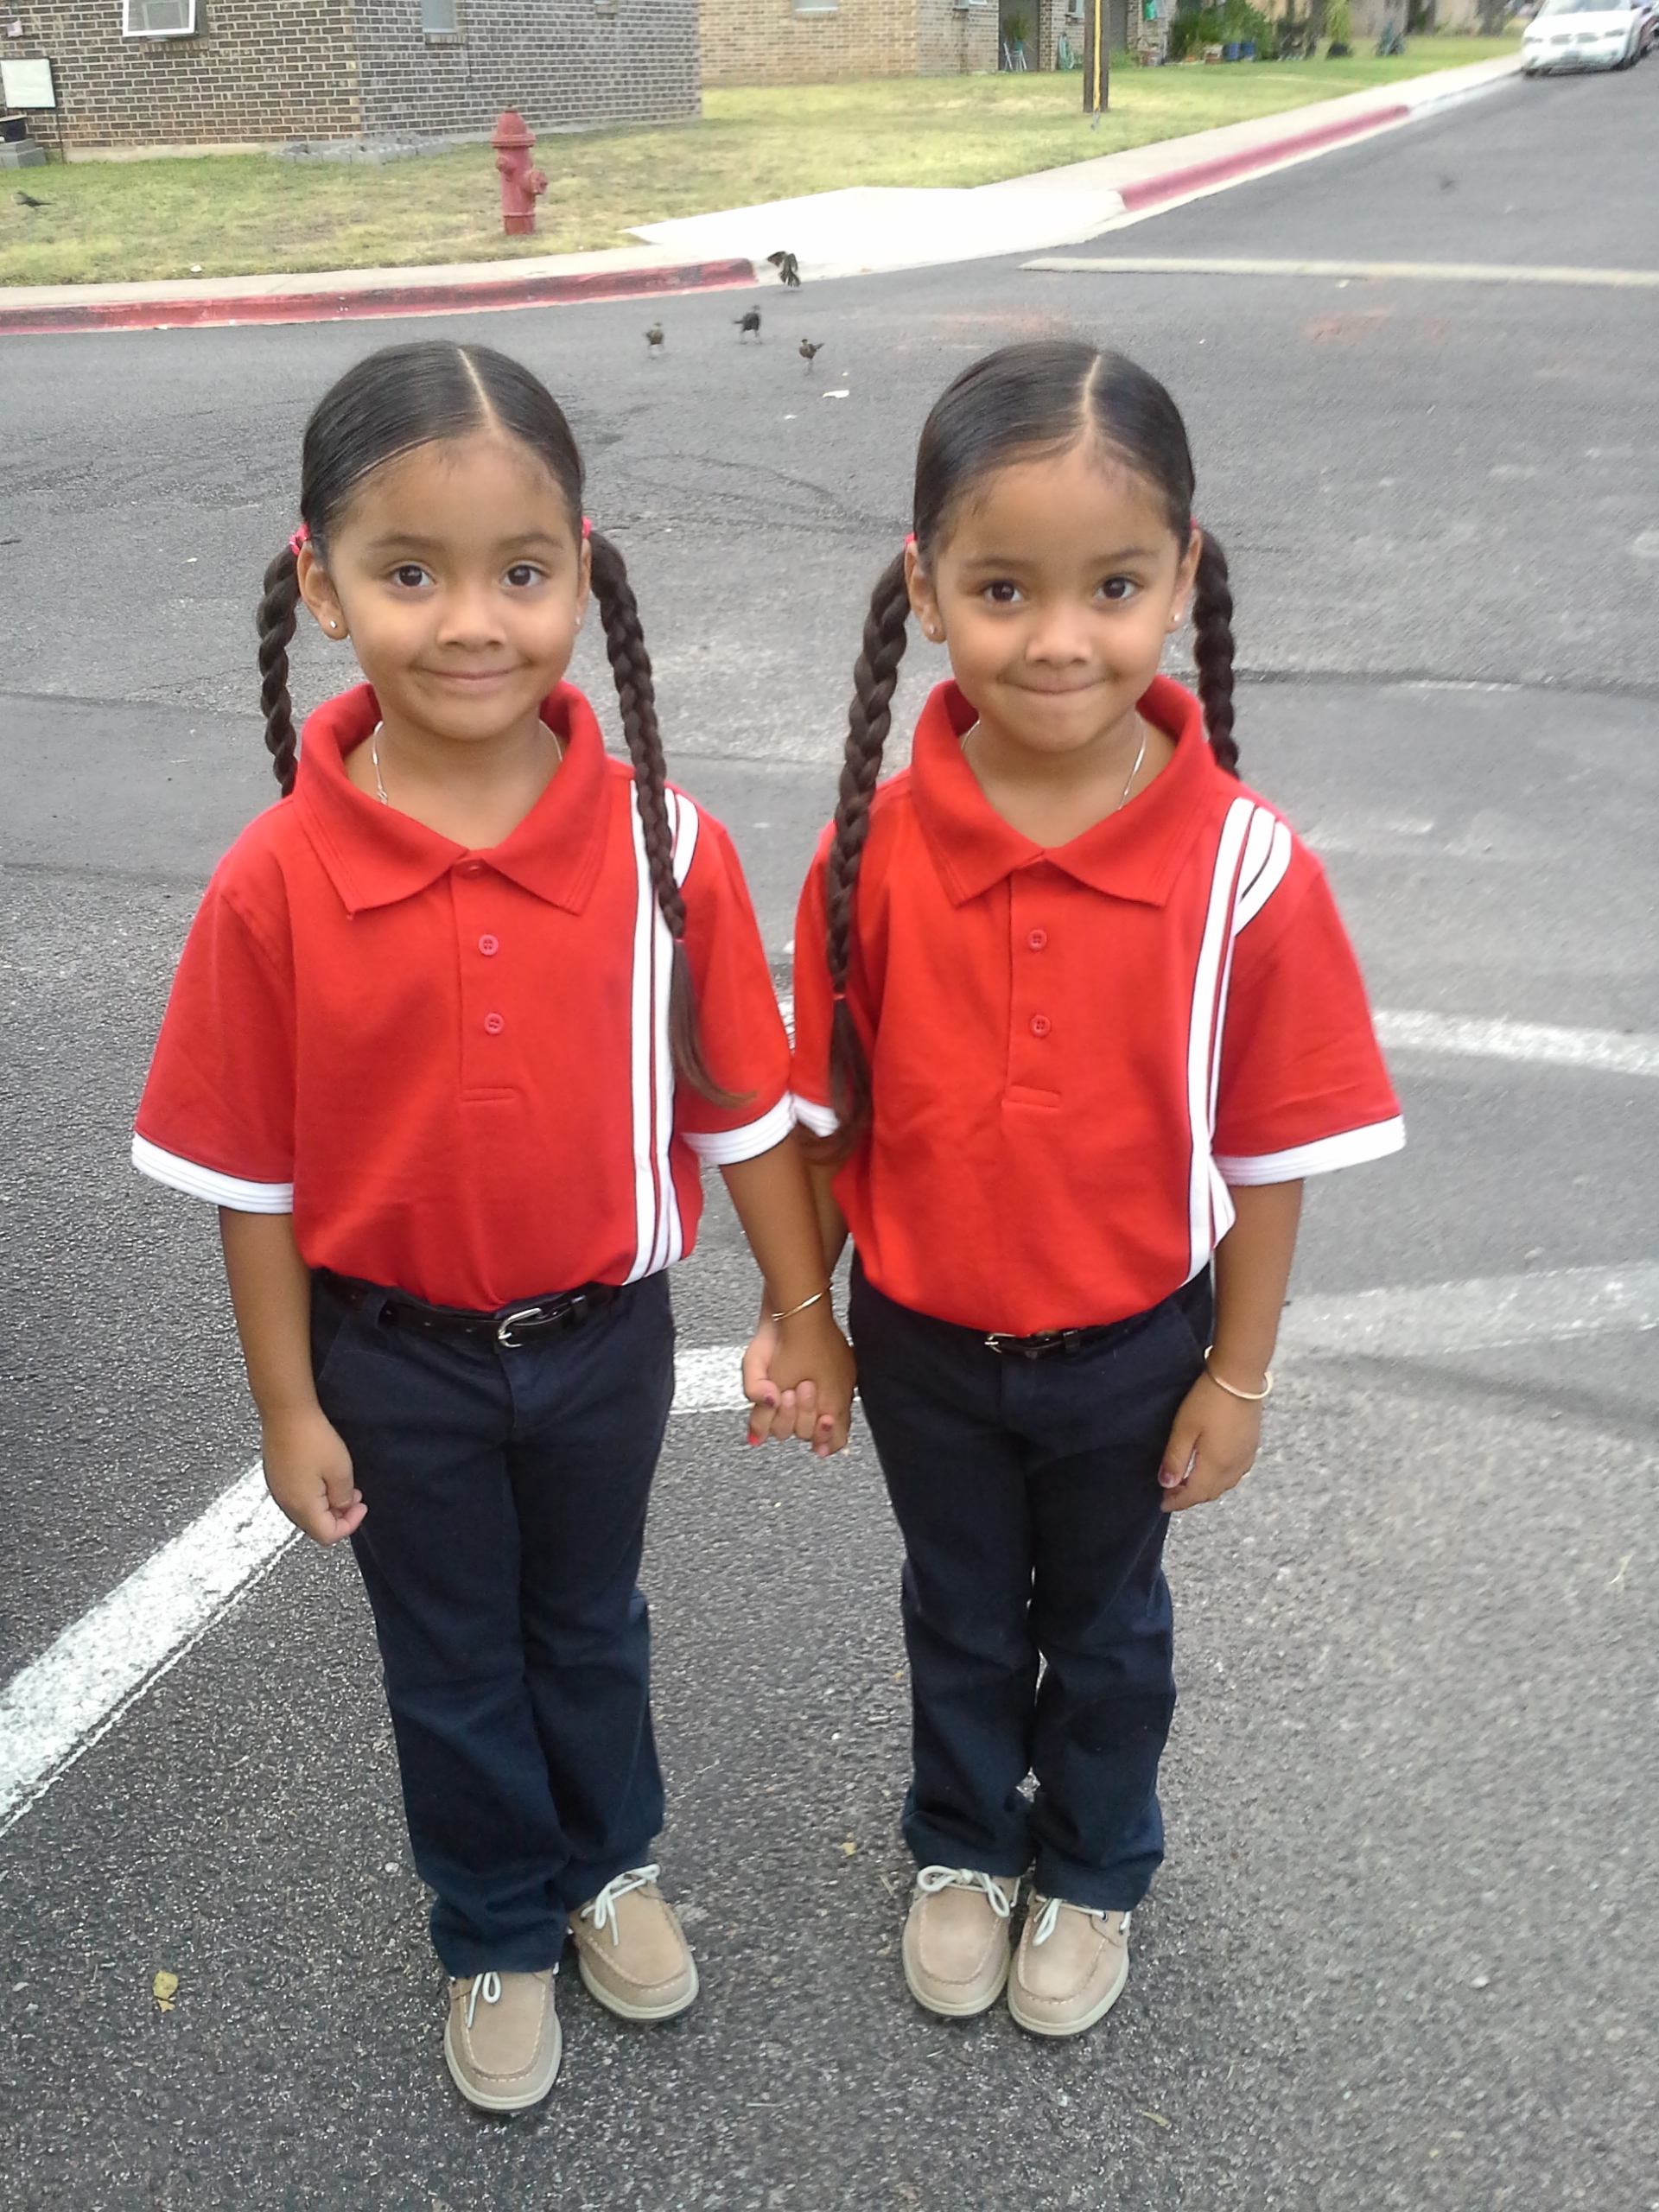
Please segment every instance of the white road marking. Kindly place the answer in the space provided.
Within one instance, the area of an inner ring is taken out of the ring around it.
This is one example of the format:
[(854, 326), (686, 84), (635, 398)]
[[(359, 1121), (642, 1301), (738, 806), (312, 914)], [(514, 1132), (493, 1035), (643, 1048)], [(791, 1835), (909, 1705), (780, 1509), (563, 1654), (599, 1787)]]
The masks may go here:
[(184, 1532), (161, 1548), (0, 1690), (0, 1834), (60, 1775), (118, 1721), (128, 1707), (187, 1653), (223, 1613), (245, 1596), (296, 1535), (269, 1497), (257, 1464), (235, 1480)]
[[(298, 1536), (269, 1497), (257, 1465), (238, 1478), (207, 1510), (0, 1689), (0, 1835), (254, 1587)], [(1287, 1309), (1281, 1334), (1281, 1359), (1331, 1357), (1414, 1358), (1659, 1326), (1659, 1265), (1637, 1265), (1621, 1269), (1580, 1268), (1297, 1300)], [(689, 1350), (677, 1358), (677, 1414), (690, 1414), (741, 1411), (741, 1344)]]
[(1566, 286), (1611, 289), (1659, 289), (1659, 271), (1638, 269), (1422, 262), (1381, 262), (1335, 260), (1139, 257), (1083, 257), (1044, 256), (1022, 264), (1024, 270), (1046, 273), (1095, 273), (1110, 275), (1199, 275), (1294, 277)]
[(1659, 1265), (1640, 1264), (1619, 1269), (1574, 1268), (1294, 1300), (1286, 1311), (1280, 1335), (1280, 1357), (1357, 1357), (1402, 1359), (1443, 1357), (1529, 1342), (1567, 1340), (1599, 1333), (1649, 1331), (1659, 1326)]
[[(94, 1744), (253, 1586), (299, 1535), (270, 1499), (257, 1463), (238, 1478), (181, 1534), (162, 1548), (0, 1690), (0, 1835), (62, 1773)], [(692, 1350), (677, 1358), (677, 1414), (726, 1411), (744, 1404), (738, 1382), (742, 1345)]]
[[(1544, 1024), (1440, 1014), (1427, 1012), (1378, 1010), (1373, 1017), (1378, 1039), (1388, 1051), (1438, 1056), (1487, 1058), (1648, 1077), (1659, 1077), (1659, 1036), (1567, 1027)], [(793, 1035), (794, 1004), (791, 994), (780, 994), (779, 1003), (786, 1027)]]
[(1390, 1051), (1526, 1062), (1637, 1077), (1659, 1077), (1659, 1036), (1574, 1028), (1526, 1022), (1443, 1015), (1430, 1013), (1378, 1011), (1374, 1019), (1379, 1040)]

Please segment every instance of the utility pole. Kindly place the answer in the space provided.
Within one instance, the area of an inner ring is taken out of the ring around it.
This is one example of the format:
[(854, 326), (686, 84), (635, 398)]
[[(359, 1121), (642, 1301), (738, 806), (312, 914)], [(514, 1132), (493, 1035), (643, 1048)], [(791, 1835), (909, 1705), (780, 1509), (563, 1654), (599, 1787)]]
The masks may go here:
[(1084, 110), (1094, 119), (1092, 127), (1098, 128), (1098, 118), (1109, 105), (1109, 62), (1110, 0), (1088, 0), (1085, 25), (1084, 83)]

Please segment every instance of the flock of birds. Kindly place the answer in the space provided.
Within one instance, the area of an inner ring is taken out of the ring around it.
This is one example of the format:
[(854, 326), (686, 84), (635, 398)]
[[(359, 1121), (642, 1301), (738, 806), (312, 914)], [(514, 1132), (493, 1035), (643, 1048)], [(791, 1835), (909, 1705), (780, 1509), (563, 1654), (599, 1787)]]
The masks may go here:
[[(786, 288), (798, 289), (801, 283), (798, 258), (792, 252), (777, 251), (766, 257), (778, 271), (781, 282)], [(741, 340), (749, 335), (761, 339), (762, 311), (757, 307), (747, 309), (734, 321)], [(665, 333), (660, 321), (653, 323), (645, 333), (650, 355), (656, 357), (665, 345)], [(797, 350), (809, 370), (817, 353), (823, 350), (823, 344), (802, 336)]]
[[(740, 332), (740, 339), (751, 334), (760, 339), (762, 317), (760, 308), (754, 308), (747, 310), (741, 317), (734, 319), (734, 326)], [(659, 321), (649, 327), (645, 334), (650, 354), (654, 357), (662, 352), (665, 344), (665, 331)], [(823, 344), (804, 336), (799, 340), (798, 353), (809, 368), (818, 353), (823, 350)]]

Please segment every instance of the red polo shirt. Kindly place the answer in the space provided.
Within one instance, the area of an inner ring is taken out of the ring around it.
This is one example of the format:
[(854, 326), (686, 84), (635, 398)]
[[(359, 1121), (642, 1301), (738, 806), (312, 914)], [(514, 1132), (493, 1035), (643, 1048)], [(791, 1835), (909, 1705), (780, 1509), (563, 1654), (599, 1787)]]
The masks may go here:
[(701, 1210), (699, 1159), (729, 1164), (768, 1150), (791, 1128), (787, 1044), (741, 870), (725, 830), (680, 793), (669, 799), (705, 1058), (718, 1081), (746, 1102), (723, 1110), (674, 1080), (666, 1030), (671, 944), (650, 887), (630, 769), (607, 757), (592, 709), (567, 684), (543, 709), (565, 747), (563, 763), (528, 817), (496, 848), (470, 852), (352, 785), (342, 763), (378, 719), (372, 692), (362, 686), (325, 705), (307, 722), (295, 792), (249, 825), (216, 872), (185, 946), (136, 1126), (134, 1163), (162, 1181), (237, 1211), (292, 1213), (302, 1258), (439, 1303), (483, 1311), (593, 1281), (622, 1282), (660, 1269), (690, 1249)]
[[(1218, 769), (1205, 741), (1198, 702), (1160, 677), (1141, 710), (1176, 741), (1174, 759), (1131, 803), (1061, 849), (1039, 848), (992, 810), (961, 751), (976, 712), (952, 683), (934, 689), (916, 729), (912, 766), (877, 791), (858, 884), (848, 999), (871, 1058), (874, 1125), (834, 1185), (870, 1280), (895, 1301), (955, 1323), (1020, 1334), (1110, 1322), (1154, 1306), (1199, 1271), (1235, 1217), (1227, 1185), (1290, 1180), (1396, 1150), (1404, 1129), (1375, 1038), (1358, 969), (1319, 866), (1273, 810)], [(823, 1135), (835, 1127), (827, 1075), (831, 1001), (824, 945), (825, 836), (801, 899), (796, 940), (794, 1086), (799, 1118)]]

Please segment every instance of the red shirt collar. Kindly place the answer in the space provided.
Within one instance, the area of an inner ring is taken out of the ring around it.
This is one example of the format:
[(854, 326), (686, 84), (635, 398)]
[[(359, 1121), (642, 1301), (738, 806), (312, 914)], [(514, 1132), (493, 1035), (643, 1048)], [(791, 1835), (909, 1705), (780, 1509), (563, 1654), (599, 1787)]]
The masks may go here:
[(911, 779), (917, 814), (946, 891), (956, 906), (976, 897), (1020, 868), (1046, 861), (1097, 892), (1155, 906), (1165, 904), (1207, 811), (1203, 803), (1220, 772), (1208, 747), (1198, 700), (1173, 681), (1159, 676), (1139, 702), (1142, 714), (1176, 741), (1174, 759), (1131, 803), (1060, 848), (1043, 849), (1006, 822), (988, 804), (962, 752), (962, 739), (976, 721), (976, 711), (952, 681), (942, 682), (931, 693), (915, 729)]
[[(374, 693), (364, 683), (320, 707), (305, 722), (293, 798), (301, 821), (342, 902), (350, 913), (388, 905), (420, 893), (469, 855), (466, 849), (357, 789), (345, 772), (344, 756), (368, 738), (380, 716)], [(588, 702), (575, 687), (564, 683), (543, 703), (542, 718), (564, 744), (563, 763), (532, 810), (502, 842), (474, 856), (546, 902), (578, 912), (586, 903), (599, 873), (607, 824), (607, 763), (600, 728)]]

